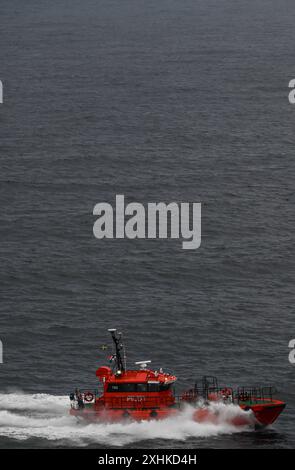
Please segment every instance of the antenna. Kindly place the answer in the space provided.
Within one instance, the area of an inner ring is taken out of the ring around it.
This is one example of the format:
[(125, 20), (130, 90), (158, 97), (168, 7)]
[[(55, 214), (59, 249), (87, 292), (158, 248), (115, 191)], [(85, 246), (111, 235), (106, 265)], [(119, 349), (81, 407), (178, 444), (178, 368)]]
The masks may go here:
[(122, 335), (121, 333), (117, 334), (117, 329), (108, 329), (108, 330), (111, 334), (115, 347), (115, 356), (117, 372), (123, 372), (125, 371), (125, 367), (123, 363), (121, 355), (121, 350), (123, 349), (124, 351), (124, 346), (122, 342), (121, 341)]
[(123, 341), (123, 333), (120, 332), (119, 334), (122, 339), (123, 356), (124, 360), (124, 366), (126, 372), (127, 369), (127, 361), (126, 350), (125, 343)]

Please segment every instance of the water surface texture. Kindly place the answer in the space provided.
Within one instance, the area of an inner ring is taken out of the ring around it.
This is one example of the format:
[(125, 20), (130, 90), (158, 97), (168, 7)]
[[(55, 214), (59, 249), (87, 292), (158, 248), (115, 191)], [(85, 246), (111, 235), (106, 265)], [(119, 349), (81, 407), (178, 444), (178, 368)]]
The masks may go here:
[[(288, 361), (288, 342), (294, 335), (294, 180), (295, 176), (294, 149), (295, 107), (288, 102), (288, 82), (294, 78), (295, 8), (294, 0), (124, 0), (53, 0), (9, 0), (0, 6), (0, 75), (4, 88), (4, 102), (0, 107), (0, 195), (1, 213), (0, 236), (0, 335), (4, 349), (4, 364), (0, 365), (0, 447), (110, 446), (191, 448), (210, 447), (295, 447), (295, 368)], [(180, 389), (190, 385), (205, 372), (233, 385), (274, 384), (289, 405), (272, 429), (258, 433), (232, 430), (223, 425), (213, 431), (189, 422), (186, 415), (180, 423), (142, 423), (129, 426), (82, 428), (68, 416), (66, 394), (76, 386), (89, 387), (96, 385), (95, 370), (108, 356), (99, 347), (109, 340), (105, 329), (116, 326), (125, 332), (129, 365), (138, 360), (151, 359), (154, 366), (175, 371)], [(94, 204), (105, 201), (114, 204), (116, 194), (124, 194), (128, 202), (202, 202), (202, 244), (198, 250), (183, 250), (180, 240), (96, 240), (92, 234)]]

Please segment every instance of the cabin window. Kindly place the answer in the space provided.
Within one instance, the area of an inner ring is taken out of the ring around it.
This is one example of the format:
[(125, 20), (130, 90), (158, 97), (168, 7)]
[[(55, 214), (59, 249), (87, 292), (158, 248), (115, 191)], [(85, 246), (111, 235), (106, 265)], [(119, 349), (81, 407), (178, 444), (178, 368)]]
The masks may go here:
[(169, 390), (172, 384), (168, 384), (164, 383), (162, 384), (160, 384), (160, 391), (165, 391)]
[(170, 390), (171, 384), (147, 383), (111, 383), (109, 384), (108, 385), (107, 392), (125, 392), (130, 393), (139, 392), (137, 393), (143, 392), (141, 393), (148, 392), (158, 392)]
[(149, 383), (148, 386), (148, 391), (151, 392), (158, 392), (159, 390), (159, 383)]
[(125, 392), (134, 392), (138, 391), (136, 389), (136, 383), (124, 383), (120, 384), (120, 391)]
[(112, 383), (108, 385), (108, 387), (107, 391), (110, 392), (119, 392), (119, 385), (115, 384), (112, 384)]
[(136, 386), (138, 384), (134, 383), (122, 383), (118, 384), (111, 383), (108, 385), (107, 392), (135, 392), (137, 391)]
[(107, 388), (107, 392), (125, 392), (129, 393), (140, 392), (154, 392), (159, 391), (159, 387), (158, 384), (136, 383), (119, 383), (121, 384), (114, 383), (110, 383)]

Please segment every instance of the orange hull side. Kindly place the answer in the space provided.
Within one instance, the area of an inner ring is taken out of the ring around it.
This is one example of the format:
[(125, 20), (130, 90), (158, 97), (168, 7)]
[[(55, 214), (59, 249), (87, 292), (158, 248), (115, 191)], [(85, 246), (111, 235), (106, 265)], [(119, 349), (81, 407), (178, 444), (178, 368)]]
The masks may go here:
[(250, 408), (253, 412), (257, 421), (260, 425), (265, 426), (272, 424), (278, 417), (284, 409), (286, 405), (284, 402), (277, 400), (273, 400), (268, 403), (256, 404), (250, 406), (242, 405), (239, 406), (243, 409), (248, 409)]

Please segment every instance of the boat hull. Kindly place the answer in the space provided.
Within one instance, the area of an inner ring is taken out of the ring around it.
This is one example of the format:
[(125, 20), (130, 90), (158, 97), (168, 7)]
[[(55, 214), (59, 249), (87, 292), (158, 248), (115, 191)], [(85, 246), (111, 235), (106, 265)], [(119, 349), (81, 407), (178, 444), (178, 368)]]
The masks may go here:
[(259, 403), (250, 405), (246, 405), (240, 404), (240, 407), (244, 410), (251, 409), (254, 415), (256, 420), (256, 424), (262, 427), (267, 426), (273, 424), (284, 409), (286, 405), (284, 402), (277, 400), (271, 400), (273, 401)]
[[(83, 409), (71, 409), (70, 414), (74, 416), (83, 418), (89, 421), (114, 422), (120, 422), (129, 420), (140, 421), (165, 419), (172, 416), (177, 416), (181, 411), (179, 407), (164, 407), (156, 409), (112, 409), (100, 406), (98, 408), (94, 403), (85, 406)], [(285, 407), (285, 403), (278, 400), (253, 404), (237, 404), (244, 413), (237, 413), (236, 415), (223, 418), (227, 423), (236, 426), (250, 426), (263, 427), (272, 424), (279, 416)], [(196, 408), (193, 414), (192, 419), (197, 422), (217, 424), (220, 422), (220, 410), (216, 407), (202, 406)]]

